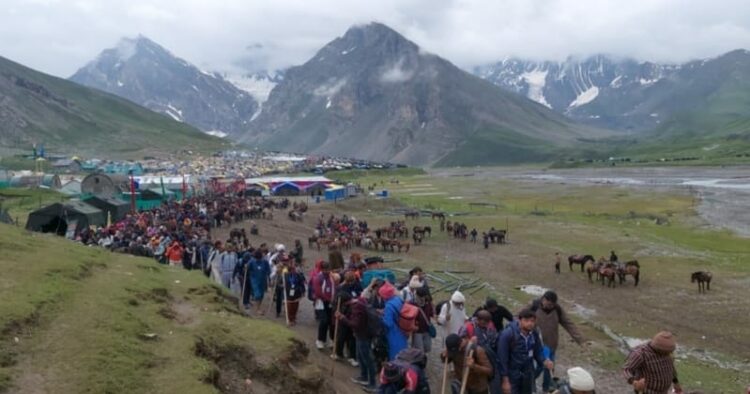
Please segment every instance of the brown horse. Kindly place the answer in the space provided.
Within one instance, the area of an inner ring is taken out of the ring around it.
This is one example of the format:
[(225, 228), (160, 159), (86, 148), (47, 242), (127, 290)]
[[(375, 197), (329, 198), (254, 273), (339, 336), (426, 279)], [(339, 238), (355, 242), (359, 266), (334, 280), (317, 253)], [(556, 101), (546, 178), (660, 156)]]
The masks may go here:
[(420, 217), (420, 212), (417, 210), (413, 210), (415, 211), (409, 211), (404, 213), (405, 219), (410, 219), (408, 218), (417, 219)]
[(615, 287), (616, 283), (617, 270), (612, 263), (608, 263), (599, 269), (599, 273), (601, 280), (602, 285), (606, 284), (605, 283), (605, 278), (607, 281), (607, 287)]
[(625, 263), (622, 267), (618, 268), (618, 272), (619, 280), (621, 285), (625, 282), (627, 274), (633, 276), (635, 283), (636, 288), (639, 282), (640, 268), (639, 262), (637, 260), (633, 260)]
[(708, 290), (710, 290), (710, 283), (712, 279), (712, 275), (711, 272), (705, 271), (698, 271), (691, 274), (691, 283), (698, 282), (699, 289), (699, 293), (704, 293)]
[(445, 219), (445, 214), (442, 212), (432, 212), (431, 215), (433, 220), (437, 218), (443, 220)]
[(590, 261), (592, 262), (596, 261), (592, 255), (572, 255), (568, 258), (570, 270), (573, 271), (573, 265), (576, 264), (580, 264), (581, 266), (581, 272), (584, 272), (584, 267), (586, 263)]
[(601, 279), (600, 278), (599, 271), (602, 267), (604, 263), (600, 260), (601, 261), (595, 261), (597, 262), (592, 261), (586, 264), (585, 265), (585, 269), (588, 276), (589, 281), (593, 284), (593, 279), (592, 277), (595, 272), (597, 276), (597, 281)]

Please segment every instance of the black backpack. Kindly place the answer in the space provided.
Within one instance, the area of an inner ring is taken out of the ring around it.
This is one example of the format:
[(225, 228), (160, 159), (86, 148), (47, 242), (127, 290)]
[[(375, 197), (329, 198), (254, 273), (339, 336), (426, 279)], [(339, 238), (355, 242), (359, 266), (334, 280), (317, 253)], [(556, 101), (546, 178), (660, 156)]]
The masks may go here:
[(366, 306), (367, 318), (367, 333), (370, 338), (380, 338), (385, 337), (386, 333), (386, 329), (382, 321), (382, 318), (375, 308), (369, 305)]

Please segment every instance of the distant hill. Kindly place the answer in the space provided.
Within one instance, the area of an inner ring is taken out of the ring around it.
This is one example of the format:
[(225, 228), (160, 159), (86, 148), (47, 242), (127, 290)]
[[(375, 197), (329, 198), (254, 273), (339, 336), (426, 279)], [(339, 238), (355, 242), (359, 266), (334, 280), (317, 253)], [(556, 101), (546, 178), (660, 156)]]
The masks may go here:
[(305, 64), (287, 70), (282, 81), (275, 86), (257, 119), (250, 123), (249, 131), (240, 137), (241, 141), (279, 150), (350, 156), (412, 164), (464, 165), (509, 163), (549, 160), (590, 138), (609, 135), (602, 131), (574, 124), (558, 113), (518, 95), (504, 91), (437, 56), (424, 52), (414, 43), (381, 23), (351, 27), (345, 34), (329, 43)]
[(30, 149), (31, 143), (44, 143), (48, 148), (66, 152), (129, 157), (148, 152), (172, 152), (180, 150), (214, 150), (226, 146), (225, 142), (203, 133), (191, 126), (175, 121), (164, 115), (158, 114), (124, 99), (65, 80), (41, 73), (4, 58), (0, 57), (0, 135), (0, 146)]
[(98, 57), (76, 72), (69, 80), (120, 96), (150, 109), (167, 115), (178, 121), (190, 124), (204, 131), (216, 135), (234, 134), (246, 129), (248, 123), (259, 109), (259, 104), (250, 93), (240, 89), (216, 73), (206, 72), (174, 55), (158, 44), (143, 36), (132, 38), (123, 38), (116, 47), (104, 50)]

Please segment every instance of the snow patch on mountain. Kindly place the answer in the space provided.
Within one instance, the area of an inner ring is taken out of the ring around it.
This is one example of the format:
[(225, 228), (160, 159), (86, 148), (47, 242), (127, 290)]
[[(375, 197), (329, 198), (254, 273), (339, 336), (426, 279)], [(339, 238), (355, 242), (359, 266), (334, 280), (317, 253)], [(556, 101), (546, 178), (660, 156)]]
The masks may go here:
[(546, 100), (544, 96), (544, 89), (548, 72), (535, 69), (535, 70), (521, 74), (521, 78), (525, 81), (528, 87), (527, 97), (532, 100), (549, 108), (553, 108)]
[(569, 108), (573, 108), (582, 106), (589, 103), (595, 99), (599, 93), (599, 88), (595, 86), (592, 86), (578, 95), (576, 99), (569, 104)]
[(613, 79), (610, 83), (609, 86), (613, 88), (618, 88), (622, 86), (622, 75), (619, 75)]
[(125, 62), (137, 53), (137, 39), (123, 38), (118, 43), (115, 49), (118, 58), (120, 62)]
[(260, 104), (266, 102), (271, 92), (278, 83), (268, 78), (263, 77), (256, 74), (251, 75), (225, 75), (224, 78), (229, 82), (239, 89), (248, 93)]
[(345, 86), (347, 82), (347, 78), (343, 78), (339, 79), (335, 78), (331, 78), (328, 82), (316, 88), (313, 92), (314, 95), (324, 97), (329, 97), (334, 96)]
[(217, 130), (212, 130), (210, 131), (204, 132), (209, 135), (221, 138), (225, 138), (229, 135), (227, 133)]

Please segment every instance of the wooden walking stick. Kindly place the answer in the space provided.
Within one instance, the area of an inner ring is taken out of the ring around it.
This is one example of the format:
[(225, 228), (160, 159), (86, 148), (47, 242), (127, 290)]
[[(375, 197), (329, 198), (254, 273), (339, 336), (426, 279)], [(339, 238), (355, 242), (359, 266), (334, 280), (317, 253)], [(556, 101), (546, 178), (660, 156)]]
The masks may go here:
[(244, 276), (241, 289), (241, 296), (239, 302), (242, 309), (244, 310), (244, 295), (246, 291), (247, 283), (247, 277), (249, 262), (245, 264), (244, 271)]
[(266, 312), (267, 315), (270, 314), (272, 306), (273, 306), (274, 302), (276, 299), (276, 286), (278, 282), (278, 274), (274, 279), (272, 286), (272, 290), (273, 294), (272, 298), (268, 305)]
[[(340, 313), (341, 304), (340, 300), (337, 304), (336, 314), (334, 316), (335, 326), (334, 331), (333, 348), (333, 352), (331, 356), (333, 357), (336, 355), (337, 349), (337, 344), (339, 329), (339, 319), (335, 317)], [(334, 372), (336, 364), (335, 360), (332, 365), (331, 372), (331, 376), (334, 376)]]
[[(468, 366), (465, 361), (464, 365), (464, 369), (462, 379), (462, 384), (460, 392), (460, 394), (465, 394), (466, 390), (469, 371), (470, 368)], [(474, 351), (472, 350), (471, 349), (467, 358), (472, 358), (473, 356)]]
[(446, 350), (446, 355), (444, 365), (443, 374), (442, 385), (441, 394), (446, 394), (446, 390), (448, 377), (448, 362), (449, 358)]
[(281, 276), (282, 274), (282, 283), (283, 287), (282, 291), (283, 295), (284, 308), (287, 326), (291, 325), (290, 324), (289, 314), (288, 309), (287, 303), (286, 286), (286, 282), (285, 273), (287, 272), (287, 268), (285, 267), (282, 271)]

